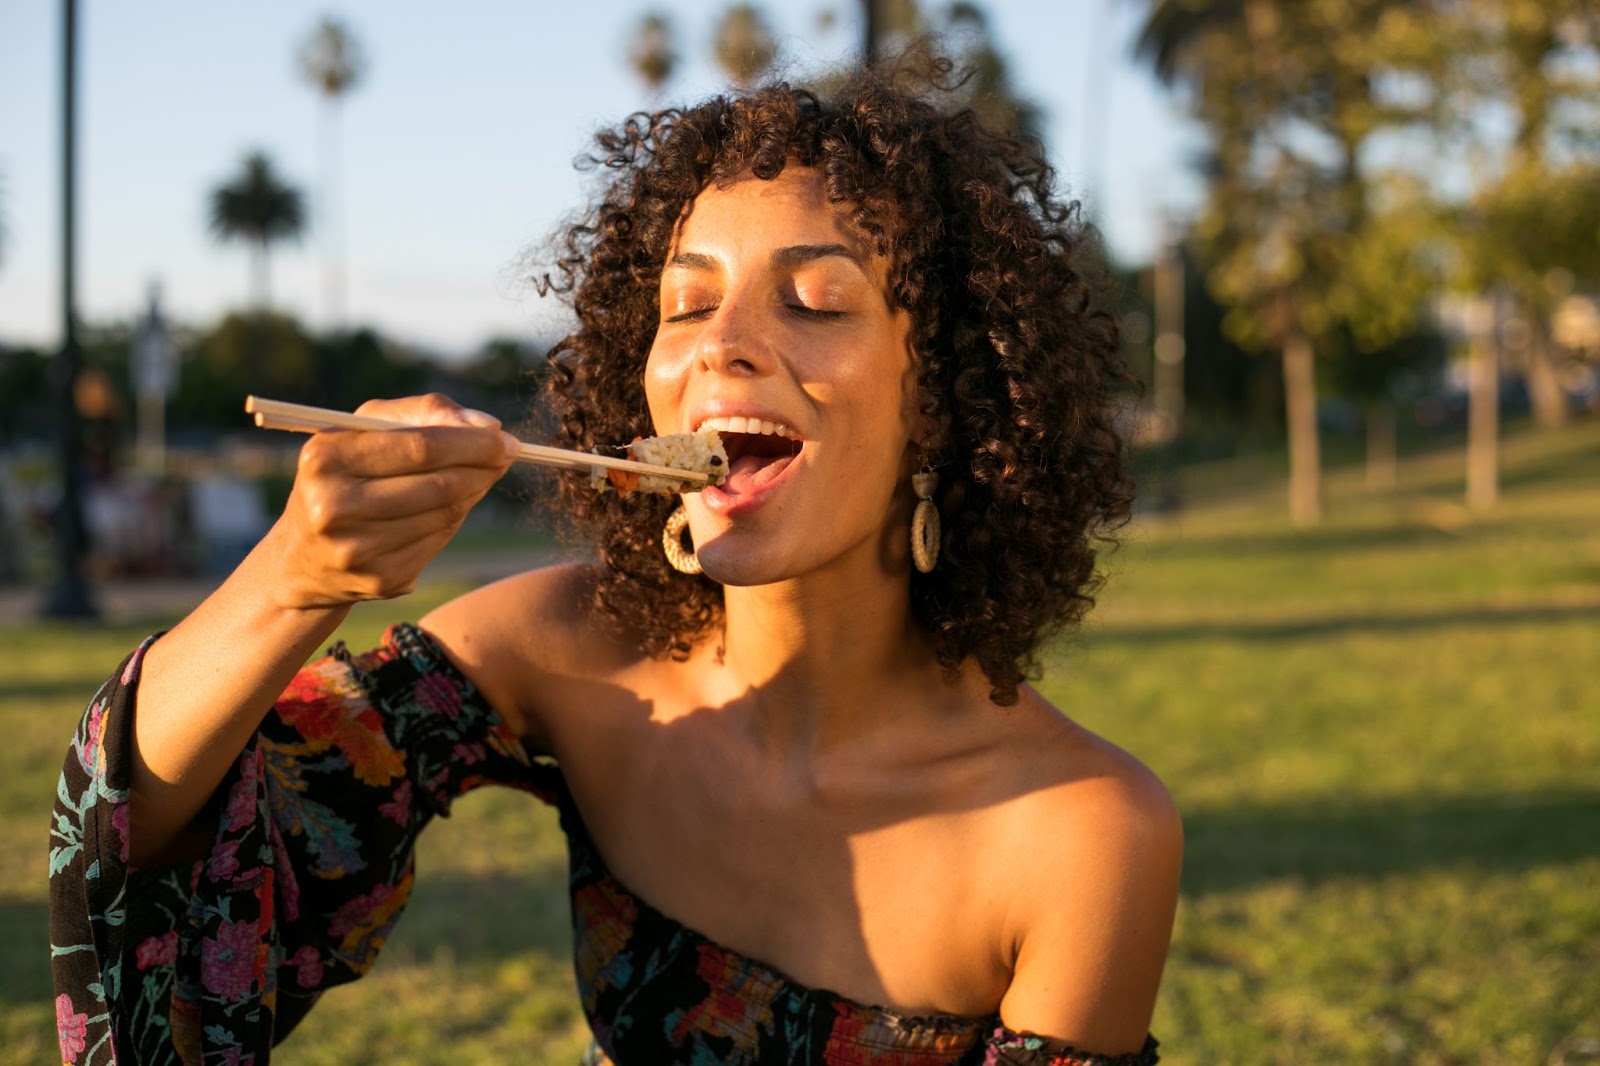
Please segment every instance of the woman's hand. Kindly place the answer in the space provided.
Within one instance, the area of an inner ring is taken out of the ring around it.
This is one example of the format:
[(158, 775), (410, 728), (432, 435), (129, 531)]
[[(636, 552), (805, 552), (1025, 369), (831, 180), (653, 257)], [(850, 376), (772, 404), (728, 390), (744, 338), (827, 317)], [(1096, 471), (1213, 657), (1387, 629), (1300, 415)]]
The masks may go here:
[(470, 510), (506, 471), (516, 453), (517, 441), (499, 429), (499, 421), (482, 412), (462, 408), (444, 396), (434, 394), (414, 398), (368, 401), (356, 413), (415, 424), (417, 429), (366, 431), (321, 431), (301, 447), (295, 482), (283, 514), (270, 533), (282, 577), (277, 586), (280, 607), (325, 608), (410, 593), (421, 571), (456, 532)]

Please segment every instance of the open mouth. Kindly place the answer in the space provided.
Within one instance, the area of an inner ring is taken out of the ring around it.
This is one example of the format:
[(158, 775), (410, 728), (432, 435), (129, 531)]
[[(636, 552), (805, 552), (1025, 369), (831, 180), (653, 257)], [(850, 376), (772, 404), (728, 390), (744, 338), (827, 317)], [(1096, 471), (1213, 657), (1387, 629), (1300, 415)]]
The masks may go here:
[(729, 474), (720, 487), (721, 492), (736, 496), (759, 490), (778, 476), (802, 450), (804, 442), (797, 434), (782, 424), (751, 418), (709, 418), (699, 428), (716, 430), (721, 439), (729, 461)]

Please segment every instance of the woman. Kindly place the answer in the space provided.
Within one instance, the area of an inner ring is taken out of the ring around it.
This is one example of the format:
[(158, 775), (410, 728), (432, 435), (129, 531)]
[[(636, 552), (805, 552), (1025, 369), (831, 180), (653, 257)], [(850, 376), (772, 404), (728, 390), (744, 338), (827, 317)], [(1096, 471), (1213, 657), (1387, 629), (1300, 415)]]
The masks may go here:
[(485, 781), (529, 789), (559, 808), (569, 838), (579, 992), (596, 1034), (595, 1061), (789, 1063), (1154, 1062), (1147, 1032), (1176, 902), (1181, 830), (1166, 791), (1131, 757), (1076, 725), (1021, 681), (1042, 636), (1081, 617), (1091, 601), (1095, 538), (1125, 517), (1128, 501), (1110, 405), (1119, 377), (1114, 323), (1089, 302), (1085, 237), (1034, 149), (862, 76), (829, 105), (787, 87), (635, 119), (600, 138), (609, 181), (595, 210), (568, 234), (557, 287), (571, 293), (579, 328), (553, 350), (547, 399), (569, 448), (710, 428), (722, 432), (731, 465), (724, 485), (678, 498), (595, 492), (577, 479), (560, 486), (564, 510), (599, 545), (597, 562), (529, 572), (471, 593), (388, 635), (379, 650), (303, 664), (358, 600), (401, 595), (510, 462), (513, 442), (492, 419), (437, 397), (369, 403), (363, 410), (416, 424), (416, 430), (323, 433), (306, 442), (286, 512), (238, 570), (182, 623), (132, 656), (92, 705), (67, 763), (52, 852), (58, 1012), (66, 1061), (263, 1060), (323, 989), (365, 971), (409, 893), (414, 834), (456, 794)]

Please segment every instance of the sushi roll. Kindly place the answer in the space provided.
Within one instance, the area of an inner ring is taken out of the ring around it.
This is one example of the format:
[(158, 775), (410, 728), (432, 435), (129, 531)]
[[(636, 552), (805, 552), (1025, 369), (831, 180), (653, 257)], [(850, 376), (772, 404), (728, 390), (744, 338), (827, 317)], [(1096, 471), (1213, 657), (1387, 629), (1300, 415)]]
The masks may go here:
[[(637, 439), (629, 445), (611, 450), (620, 456), (641, 462), (709, 475), (707, 485), (720, 485), (728, 475), (729, 463), (726, 451), (718, 433), (712, 429), (695, 433), (684, 433)], [(683, 481), (633, 472), (594, 467), (591, 471), (591, 486), (600, 492), (610, 488), (624, 495), (635, 491), (670, 495), (691, 490)]]

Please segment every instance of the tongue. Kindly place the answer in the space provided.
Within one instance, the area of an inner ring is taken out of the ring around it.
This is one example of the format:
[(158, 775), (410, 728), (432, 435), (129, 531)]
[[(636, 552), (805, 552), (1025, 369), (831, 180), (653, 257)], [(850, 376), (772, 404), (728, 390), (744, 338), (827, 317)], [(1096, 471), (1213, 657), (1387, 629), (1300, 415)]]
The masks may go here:
[(757, 490), (777, 476), (792, 460), (792, 456), (773, 457), (752, 455), (746, 455), (735, 459), (730, 463), (728, 476), (721, 487), (722, 491), (731, 495), (738, 495)]

